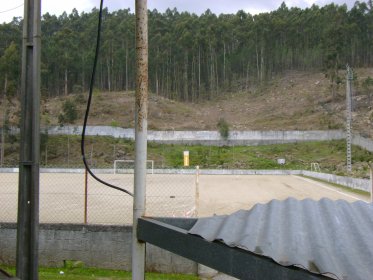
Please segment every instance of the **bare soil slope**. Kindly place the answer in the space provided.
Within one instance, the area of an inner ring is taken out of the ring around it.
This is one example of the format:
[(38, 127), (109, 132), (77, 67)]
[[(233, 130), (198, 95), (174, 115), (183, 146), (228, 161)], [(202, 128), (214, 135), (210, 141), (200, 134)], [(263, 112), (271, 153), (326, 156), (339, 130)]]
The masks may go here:
[[(248, 91), (238, 89), (231, 93), (215, 97), (214, 100), (195, 103), (184, 103), (166, 99), (151, 93), (149, 100), (149, 129), (158, 130), (215, 130), (219, 118), (224, 118), (229, 124), (231, 130), (296, 130), (343, 129), (345, 120), (345, 79), (336, 91), (336, 97), (332, 97), (329, 81), (322, 73), (315, 73), (295, 71), (290, 71), (272, 80), (261, 86), (252, 85)], [(89, 125), (104, 125), (124, 127), (134, 127), (134, 92), (95, 92), (89, 121)], [(373, 112), (368, 96), (361, 86), (363, 79), (369, 76), (373, 78), (373, 69), (356, 69), (358, 79), (354, 86), (354, 99), (353, 127), (354, 131), (366, 136), (373, 138), (372, 122)], [(44, 100), (42, 107), (42, 124), (58, 125), (58, 116), (62, 111), (63, 100), (70, 99), (78, 106), (78, 119), (74, 124), (82, 124), (85, 107), (86, 94), (72, 94), (67, 97)], [(11, 121), (16, 123), (19, 110), (18, 106), (14, 105), (10, 113)], [(344, 77), (344, 72), (340, 71), (340, 76)]]

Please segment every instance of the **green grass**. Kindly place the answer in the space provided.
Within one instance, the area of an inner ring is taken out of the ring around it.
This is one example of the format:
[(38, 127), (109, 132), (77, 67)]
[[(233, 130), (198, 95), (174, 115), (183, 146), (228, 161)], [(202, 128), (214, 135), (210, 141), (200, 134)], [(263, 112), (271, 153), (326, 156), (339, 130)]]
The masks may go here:
[[(148, 159), (154, 160), (155, 168), (183, 168), (183, 151), (188, 150), (190, 154), (190, 169), (198, 165), (204, 169), (287, 169), (294, 170), (299, 169), (308, 170), (312, 162), (318, 162), (323, 172), (346, 176), (346, 145), (344, 140), (338, 141), (327, 141), (269, 145), (261, 146), (244, 146), (224, 147), (195, 145), (191, 146), (185, 145), (167, 145), (148, 142)], [(134, 159), (134, 142), (129, 140), (95, 136), (86, 138), (86, 157), (91, 166), (95, 168), (112, 168), (115, 159)], [(80, 152), (80, 136), (49, 136), (44, 139), (41, 149), (41, 165), (76, 168), (83, 167)], [(373, 160), (373, 154), (356, 146), (352, 146), (352, 159), (353, 177), (367, 178), (369, 175), (368, 162)], [(5, 148), (5, 164), (16, 166), (19, 161), (17, 144)], [(286, 165), (277, 164), (277, 158), (286, 158)]]
[[(126, 279), (131, 280), (131, 274), (130, 272), (115, 270), (92, 268), (39, 268), (39, 280), (53, 280), (57, 279), (72, 280), (91, 280), (95, 279), (106, 280), (113, 279), (111, 280), (122, 279), (120, 280)], [(170, 280), (197, 280), (199, 277), (191, 275), (173, 274), (146, 273), (146, 279), (155, 280), (161, 280), (165, 279)], [(0, 267), (15, 276), (15, 267), (4, 266), (0, 265)], [(64, 274), (59, 274), (62, 270)]]

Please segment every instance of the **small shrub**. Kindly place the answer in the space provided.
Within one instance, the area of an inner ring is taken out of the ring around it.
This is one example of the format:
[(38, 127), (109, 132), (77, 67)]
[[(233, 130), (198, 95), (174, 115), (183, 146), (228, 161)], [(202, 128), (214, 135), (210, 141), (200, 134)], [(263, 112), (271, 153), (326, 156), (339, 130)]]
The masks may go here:
[(84, 104), (86, 102), (86, 98), (85, 98), (84, 94), (80, 93), (78, 94), (76, 94), (74, 98), (74, 102), (80, 104)]
[(58, 116), (58, 122), (60, 126), (63, 126), (64, 122), (65, 124), (65, 119), (64, 114), (60, 113)]
[(59, 114), (58, 119), (58, 121), (60, 125), (66, 123), (73, 123), (77, 118), (78, 117), (76, 105), (72, 101), (68, 99), (62, 105), (62, 110), (63, 112)]
[(217, 127), (221, 136), (224, 140), (227, 140), (229, 136), (229, 126), (225, 119), (224, 118), (220, 118), (217, 124)]
[(110, 124), (112, 127), (119, 127), (119, 125), (118, 121), (114, 120), (112, 120)]

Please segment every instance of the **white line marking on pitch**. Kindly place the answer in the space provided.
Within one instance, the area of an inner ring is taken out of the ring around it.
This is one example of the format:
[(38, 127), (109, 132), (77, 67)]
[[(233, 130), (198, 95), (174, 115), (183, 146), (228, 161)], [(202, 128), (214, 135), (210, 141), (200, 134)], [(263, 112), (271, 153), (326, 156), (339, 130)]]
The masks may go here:
[(334, 189), (330, 187), (328, 187), (323, 184), (313, 180), (299, 176), (295, 175), (290, 175), (296, 177), (307, 182), (317, 185), (321, 187), (338, 193), (343, 195), (357, 200), (361, 200), (364, 201), (363, 199), (353, 196)]

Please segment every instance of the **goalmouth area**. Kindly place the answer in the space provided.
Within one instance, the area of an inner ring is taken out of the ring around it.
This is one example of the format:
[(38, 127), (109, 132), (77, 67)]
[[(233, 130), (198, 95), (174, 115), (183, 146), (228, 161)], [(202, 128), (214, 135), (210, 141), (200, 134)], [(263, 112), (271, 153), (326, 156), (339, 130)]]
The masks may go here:
[[(298, 175), (262, 175), (222, 174), (218, 175), (190, 169), (184, 170), (175, 170), (171, 173), (160, 173), (150, 168), (147, 177), (146, 210), (146, 216), (183, 217), (202, 217), (229, 214), (241, 209), (248, 210), (257, 203), (265, 203), (275, 199), (282, 200), (291, 197), (301, 200), (306, 199), (318, 200), (324, 198), (335, 200), (342, 199), (351, 202), (358, 200), (369, 201), (369, 197), (351, 192)], [(51, 173), (43, 171), (40, 175), (40, 223), (77, 223), (122, 225), (132, 223), (132, 197), (106, 187), (88, 177), (86, 182), (84, 170), (61, 170)], [(0, 176), (0, 222), (17, 222), (18, 177), (18, 172), (7, 172), (1, 171)], [(133, 174), (114, 173), (112, 169), (98, 172), (100, 178), (133, 192)]]

